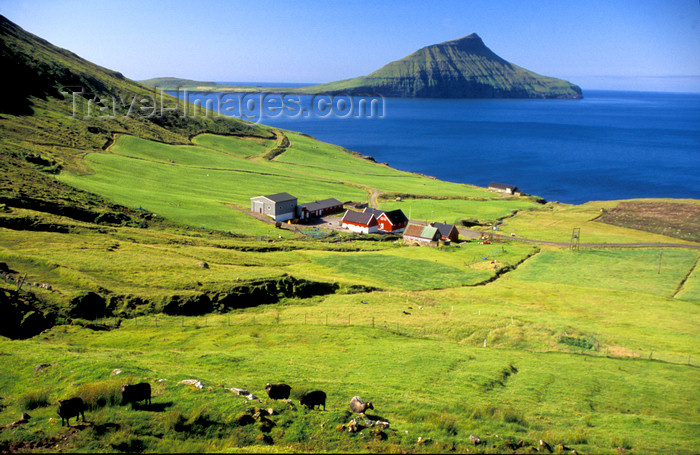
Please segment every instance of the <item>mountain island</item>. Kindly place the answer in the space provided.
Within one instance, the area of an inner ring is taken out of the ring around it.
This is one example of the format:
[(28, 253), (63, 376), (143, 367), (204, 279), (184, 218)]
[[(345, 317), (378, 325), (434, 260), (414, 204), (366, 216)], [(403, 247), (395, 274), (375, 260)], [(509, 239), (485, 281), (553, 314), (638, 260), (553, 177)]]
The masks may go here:
[(473, 33), (465, 37), (425, 47), (399, 60), (390, 63), (366, 76), (314, 86), (310, 88), (318, 91), (362, 93), (360, 92), (376, 92), (388, 97), (450, 98), (582, 98), (581, 88), (564, 80), (539, 75), (504, 60), (489, 49), (477, 34)]
[[(295, 89), (265, 88), (266, 91), (280, 91), (313, 94), (321, 93), (374, 94), (390, 97), (435, 98), (545, 98), (578, 99), (583, 98), (580, 87), (564, 80), (540, 75), (511, 63), (498, 56), (487, 47), (475, 32), (465, 37), (425, 47), (399, 60), (392, 62), (365, 76)], [(180, 87), (195, 90), (224, 91), (246, 89), (250, 91), (251, 87), (236, 87), (208, 82), (189, 81), (175, 78), (157, 78), (141, 82), (147, 85), (160, 87), (164, 89)]]

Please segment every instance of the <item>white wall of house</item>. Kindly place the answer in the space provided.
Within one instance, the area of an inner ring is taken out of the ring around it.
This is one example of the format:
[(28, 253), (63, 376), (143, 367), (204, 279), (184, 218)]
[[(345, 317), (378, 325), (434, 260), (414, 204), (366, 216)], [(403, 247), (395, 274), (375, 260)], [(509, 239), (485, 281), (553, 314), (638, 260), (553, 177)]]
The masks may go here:
[(374, 226), (368, 227), (364, 226), (360, 226), (353, 224), (349, 224), (343, 223), (342, 226), (343, 227), (353, 232), (362, 233), (374, 233), (378, 232), (378, 226)]

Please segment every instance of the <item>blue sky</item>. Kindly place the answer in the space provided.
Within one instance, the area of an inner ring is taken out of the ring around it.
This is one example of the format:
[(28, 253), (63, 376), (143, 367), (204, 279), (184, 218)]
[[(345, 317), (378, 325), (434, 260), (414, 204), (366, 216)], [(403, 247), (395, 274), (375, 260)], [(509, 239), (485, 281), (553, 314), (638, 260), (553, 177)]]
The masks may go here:
[(619, 89), (700, 92), (700, 2), (696, 0), (595, 0), (577, 1), (557, 0), (391, 1), (366, 0), (285, 2), (281, 1), (186, 1), (154, 2), (146, 1), (0, 0), (0, 13), (27, 30), (102, 66), (117, 70), (135, 80), (167, 75), (200, 80), (278, 82), (325, 82), (368, 74), (389, 62), (403, 57), (420, 48), (477, 32), (491, 50), (511, 62), (541, 74), (564, 78), (589, 89)]

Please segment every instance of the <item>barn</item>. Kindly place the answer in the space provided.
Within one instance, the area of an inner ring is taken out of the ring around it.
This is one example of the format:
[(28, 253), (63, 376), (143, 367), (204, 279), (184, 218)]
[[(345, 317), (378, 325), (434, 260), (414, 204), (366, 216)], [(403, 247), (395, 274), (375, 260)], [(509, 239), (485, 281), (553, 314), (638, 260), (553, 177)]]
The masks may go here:
[(436, 222), (431, 225), (436, 228), (437, 228), (441, 239), (443, 240), (458, 241), (459, 233), (456, 227), (452, 224), (449, 224)]
[(373, 213), (359, 212), (348, 210), (343, 217), (341, 221), (342, 227), (354, 232), (363, 233), (376, 233), (378, 230), (378, 223), (376, 218)]
[(409, 222), (403, 233), (404, 244), (423, 245), (429, 245), (427, 244), (437, 245), (437, 243), (440, 238), (440, 233), (436, 227), (429, 225), (426, 226)]
[(265, 196), (259, 196), (251, 198), (251, 211), (255, 213), (259, 213), (267, 215), (276, 221), (285, 221), (295, 218), (297, 203), (297, 198), (286, 192), (279, 193)]
[(516, 186), (505, 184), (493, 182), (489, 184), (488, 189), (493, 191), (520, 196), (522, 193)]
[(339, 211), (343, 209), (343, 203), (333, 197), (328, 199), (302, 204), (297, 206), (296, 213), (297, 218), (302, 219), (307, 219), (311, 217), (318, 217)]
[(386, 233), (398, 233), (403, 232), (408, 223), (408, 219), (403, 212), (399, 209), (391, 211), (386, 211), (370, 208), (366, 208), (363, 213), (372, 213), (376, 217), (378, 224), (378, 231)]

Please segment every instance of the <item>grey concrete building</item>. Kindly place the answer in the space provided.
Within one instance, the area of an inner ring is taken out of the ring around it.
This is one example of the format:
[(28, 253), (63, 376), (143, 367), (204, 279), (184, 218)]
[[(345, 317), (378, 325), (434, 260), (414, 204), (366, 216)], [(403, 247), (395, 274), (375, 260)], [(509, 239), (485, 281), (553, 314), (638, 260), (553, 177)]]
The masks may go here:
[(295, 214), (297, 205), (297, 198), (285, 192), (271, 195), (255, 197), (251, 198), (251, 211), (267, 215), (276, 221), (285, 221), (295, 218)]

